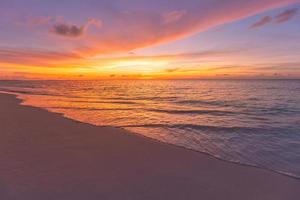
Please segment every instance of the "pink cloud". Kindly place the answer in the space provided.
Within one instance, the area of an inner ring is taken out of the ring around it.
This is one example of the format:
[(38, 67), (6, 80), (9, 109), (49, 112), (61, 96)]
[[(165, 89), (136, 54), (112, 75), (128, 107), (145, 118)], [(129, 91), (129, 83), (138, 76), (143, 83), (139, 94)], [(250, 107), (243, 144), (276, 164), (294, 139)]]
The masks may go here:
[[(148, 9), (147, 4), (154, 6), (147, 0), (136, 0), (135, 3), (139, 3), (144, 7), (143, 9), (132, 7), (121, 9), (115, 8), (108, 10), (104, 18), (100, 15), (94, 13), (93, 17), (85, 22), (80, 24), (80, 12), (79, 8), (73, 12), (78, 14), (72, 18), (78, 20), (77, 23), (65, 21), (61, 18), (68, 19), (66, 15), (58, 19), (54, 16), (40, 19), (32, 20), (30, 24), (43, 25), (43, 33), (34, 34), (34, 28), (32, 28), (32, 37), (37, 37), (33, 39), (39, 42), (36, 46), (48, 47), (44, 44), (51, 44), (50, 49), (59, 49), (65, 52), (74, 52), (81, 57), (87, 58), (93, 56), (103, 54), (128, 52), (133, 50), (176, 40), (208, 29), (214, 27), (239, 20), (271, 9), (281, 7), (299, 1), (297, 0), (261, 0), (257, 1), (241, 0), (221, 0), (214, 3), (210, 0), (191, 0), (186, 4), (179, 0), (173, 0), (172, 6), (164, 6), (162, 9), (160, 5), (165, 4), (165, 0), (155, 0), (156, 5), (155, 9)], [(130, 4), (130, 0), (122, 0), (123, 4)], [(277, 17), (282, 20), (287, 14), (283, 14)], [(49, 28), (52, 35), (56, 37), (49, 37)], [(97, 18), (104, 20), (103, 25)], [(91, 26), (95, 26), (99, 28), (92, 29)], [(84, 16), (93, 16), (88, 13)], [(264, 18), (264, 23), (269, 20)]]
[(16, 24), (19, 26), (24, 26), (30, 28), (42, 26), (45, 26), (60, 20), (60, 17), (43, 16), (33, 17), (32, 16), (28, 17), (24, 18), (26, 19), (18, 20)]
[(60, 63), (60, 64), (64, 62), (67, 63), (72, 61), (77, 60), (77, 61), (82, 59), (82, 57), (81, 57), (75, 53), (60, 52), (34, 49), (29, 49), (3, 48), (4, 47), (0, 48), (0, 63), (4, 63), (23, 64), (33, 66), (54, 66)]
[(49, 17), (45, 17), (29, 18), (26, 23), (26, 24), (30, 26), (36, 26), (45, 25), (49, 23), (53, 20), (53, 18), (48, 16)]
[(178, 20), (182, 19), (187, 12), (186, 10), (172, 10), (174, 11), (170, 11), (163, 14), (163, 23), (166, 24), (177, 22)]
[(229, 0), (225, 3), (221, 3), (217, 5), (207, 3), (206, 7), (196, 1), (190, 1), (195, 5), (189, 9), (177, 9), (163, 13), (162, 18), (155, 13), (133, 12), (119, 13), (114, 17), (118, 19), (109, 26), (103, 27), (99, 33), (95, 33), (88, 41), (77, 50), (81, 52), (85, 55), (90, 55), (125, 52), (137, 49), (176, 40), (188, 36), (197, 32), (200, 32), (216, 26), (228, 23), (275, 8), (288, 5), (289, 4), (298, 1), (296, 0), (262, 0), (255, 2), (247, 0), (243, 0), (237, 1)]

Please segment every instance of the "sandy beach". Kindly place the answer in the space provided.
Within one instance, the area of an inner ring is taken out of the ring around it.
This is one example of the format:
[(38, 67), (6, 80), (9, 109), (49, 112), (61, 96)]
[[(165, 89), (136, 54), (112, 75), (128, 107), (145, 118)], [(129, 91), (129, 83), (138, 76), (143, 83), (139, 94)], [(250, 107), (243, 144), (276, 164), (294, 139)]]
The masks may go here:
[(165, 144), (130, 133), (124, 130), (110, 127), (99, 127), (74, 121), (66, 118), (59, 114), (51, 113), (42, 109), (20, 105), (21, 101), (12, 95), (0, 94), (0, 200), (96, 200), (184, 200), (196, 200), (200, 199), (211, 200), (299, 200), (300, 192), (300, 180), (266, 170), (222, 161), (208, 155)]

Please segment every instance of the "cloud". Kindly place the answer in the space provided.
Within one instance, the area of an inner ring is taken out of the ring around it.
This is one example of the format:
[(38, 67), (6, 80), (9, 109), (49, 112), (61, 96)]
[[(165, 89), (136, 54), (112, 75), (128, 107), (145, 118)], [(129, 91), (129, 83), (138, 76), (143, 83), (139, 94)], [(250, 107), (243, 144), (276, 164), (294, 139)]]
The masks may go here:
[[(239, 48), (237, 49), (225, 49), (215, 50), (196, 52), (190, 52), (173, 54), (169, 54), (149, 55), (143, 55), (125, 56), (119, 57), (105, 58), (101, 58), (101, 61), (104, 61), (113, 62), (117, 60), (129, 60), (127, 61), (136, 60), (175, 60), (186, 59), (188, 58), (190, 60), (194, 59), (198, 59), (210, 57), (217, 58), (224, 56), (235, 55), (242, 52), (246, 51), (248, 49)], [(172, 71), (176, 68), (171, 68)]]
[(102, 23), (100, 20), (89, 18), (85, 24), (80, 26), (69, 24), (65, 22), (58, 23), (53, 25), (53, 26), (50, 30), (50, 32), (60, 36), (72, 38), (78, 38), (84, 35), (88, 29), (90, 25), (94, 25), (98, 27), (98, 28), (101, 27)]
[(7, 48), (4, 47), (0, 48), (0, 63), (7, 63), (20, 64), (32, 66), (41, 66), (46, 67), (51, 66), (55, 66), (59, 64), (70, 62), (76, 60), (80, 60), (83, 58), (78, 55), (74, 53), (59, 52), (43, 50), (33, 49), (25, 49)]
[(275, 68), (278, 71), (292, 71), (290, 72), (296, 71), (300, 71), (299, 65), (300, 67), (300, 62), (278, 62), (276, 63), (262, 63), (258, 66), (254, 68), (261, 71), (273, 71)]
[(252, 29), (260, 27), (270, 23), (272, 21), (272, 17), (268, 16), (264, 16), (266, 17), (263, 17), (258, 21), (249, 26), (250, 29)]
[(52, 22), (56, 21), (56, 18), (55, 18), (48, 16), (41, 16), (37, 17), (26, 17), (26, 19), (23, 19), (19, 21), (18, 20), (16, 24), (22, 26), (32, 27), (37, 26), (41, 26), (46, 25)]
[[(38, 62), (44, 63), (48, 62), (55, 63), (44, 56), (39, 56), (36, 51), (32, 51), (32, 46), (48, 49), (51, 55), (53, 51), (63, 52), (66, 54), (74, 54), (74, 52), (83, 59), (87, 59), (98, 55), (129, 52), (134, 51), (137, 49), (174, 41), (208, 29), (214, 27), (228, 23), (272, 9), (284, 6), (299, 1), (297, 0), (265, 0), (255, 1), (243, 0), (235, 1), (237, 0), (216, 1), (219, 3), (214, 3), (210, 0), (190, 0), (187, 2), (180, 0), (173, 0), (171, 5), (166, 3), (168, 0), (157, 0), (153, 1), (145, 0), (121, 0), (109, 1), (89, 0), (87, 4), (79, 0), (72, 1), (72, 11), (68, 12), (63, 12), (69, 9), (69, 5), (66, 0), (59, 4), (55, 1), (45, 1), (27, 0), (26, 4), (21, 0), (14, 0), (15, 4), (20, 6), (11, 6), (10, 1), (1, 2), (0, 12), (10, 9), (9, 15), (16, 15), (24, 17), (29, 16), (34, 16), (27, 24), (34, 25), (28, 29), (12, 27), (11, 23), (9, 25), (1, 27), (1, 34), (6, 35), (5, 40), (0, 37), (0, 43), (19, 48), (18, 53), (19, 57), (15, 56), (16, 60), (23, 60), (29, 62), (25, 51), (29, 49), (30, 63), (34, 61), (33, 57), (37, 57)], [(37, 17), (41, 13), (45, 13), (53, 17)], [(6, 17), (5, 20), (13, 20), (13, 17)], [(74, 19), (73, 23), (64, 19)], [(90, 18), (84, 23), (78, 22)], [(58, 37), (49, 37), (49, 29), (52, 36)], [(57, 59), (57, 61), (63, 61), (63, 59)], [(12, 58), (8, 60), (15, 62)], [(46, 61), (41, 61), (42, 57)], [(90, 27), (95, 25), (97, 28)], [(5, 8), (5, 2), (8, 4)], [(7, 55), (5, 60), (8, 61)]]
[(168, 68), (170, 69), (166, 69), (165, 71), (171, 73), (175, 72), (181, 69), (179, 68)]
[(172, 10), (174, 11), (170, 11), (163, 14), (163, 23), (165, 24), (174, 23), (178, 21), (184, 17), (185, 14), (186, 16), (187, 11), (185, 10)]
[(297, 14), (298, 10), (298, 8), (292, 8), (294, 9), (289, 9), (279, 14), (275, 17), (275, 23), (283, 23), (290, 20)]
[(49, 27), (50, 25), (50, 32), (56, 35), (61, 36), (72, 38), (78, 38), (83, 36), (91, 25), (93, 25), (99, 29), (102, 25), (102, 21), (98, 19), (90, 18), (82, 25), (80, 26), (73, 24), (72, 24), (65, 22), (61, 16), (49, 17), (51, 16), (40, 16), (34, 17), (30, 16), (16, 22), (16, 25), (20, 26), (24, 26), (28, 28), (41, 27)]
[[(123, 12), (112, 13), (113, 18), (102, 27), (101, 31), (95, 33), (93, 38), (86, 42), (84, 47), (79, 47), (78, 51), (82, 52), (87, 56), (93, 56), (99, 54), (121, 53), (131, 51), (135, 49), (147, 47), (173, 41), (178, 39), (183, 38), (195, 33), (204, 31), (212, 27), (228, 23), (250, 16), (260, 13), (267, 10), (284, 6), (297, 0), (261, 0), (257, 2), (246, 0), (237, 1), (229, 0), (224, 3), (220, 2), (217, 7), (207, 1), (190, 0), (190, 3), (181, 5), (179, 0), (174, 0), (174, 8), (178, 4), (177, 8), (169, 11), (169, 8), (161, 11), (161, 15), (157, 15), (157, 11), (147, 11), (132, 10), (125, 13)], [(162, 0), (157, 0), (154, 4), (158, 7), (160, 1), (163, 2)], [(145, 3), (144, 10), (148, 3), (142, 0), (140, 4)], [(150, 3), (149, 7), (154, 6)]]
[(279, 24), (282, 23), (286, 22), (292, 19), (297, 13), (298, 12), (298, 8), (292, 8), (294, 9), (289, 9), (275, 16), (274, 18), (270, 16), (265, 16), (261, 18), (261, 19), (249, 26), (250, 29), (256, 28), (267, 25), (268, 24), (272, 22)]
[(78, 37), (82, 36), (84, 31), (84, 27), (82, 26), (79, 27), (75, 25), (64, 24), (62, 23), (63, 24), (58, 24), (54, 25), (50, 32), (52, 32), (58, 35), (68, 37)]

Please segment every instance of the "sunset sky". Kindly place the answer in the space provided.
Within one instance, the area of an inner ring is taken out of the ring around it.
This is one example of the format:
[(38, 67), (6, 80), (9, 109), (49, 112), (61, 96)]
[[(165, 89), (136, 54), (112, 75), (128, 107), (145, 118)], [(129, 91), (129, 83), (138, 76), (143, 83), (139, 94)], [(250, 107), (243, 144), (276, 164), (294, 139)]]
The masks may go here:
[(139, 78), (143, 79), (160, 78), (300, 78), (300, 0), (165, 0), (25, 0), (0, 0), (0, 79), (116, 79)]

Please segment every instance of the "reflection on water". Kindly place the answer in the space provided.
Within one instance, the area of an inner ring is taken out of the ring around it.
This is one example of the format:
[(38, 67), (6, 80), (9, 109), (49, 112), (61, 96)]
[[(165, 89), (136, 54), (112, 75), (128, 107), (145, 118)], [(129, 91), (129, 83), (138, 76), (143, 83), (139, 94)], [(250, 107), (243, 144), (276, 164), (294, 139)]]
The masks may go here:
[(0, 81), (0, 90), (21, 94), (26, 104), (47, 108), (49, 110), (62, 113), (66, 116), (77, 120), (103, 126), (111, 125), (124, 128), (149, 137), (214, 155), (223, 159), (267, 168), (300, 177), (300, 81), (294, 80), (207, 80), (197, 81), (193, 80), (161, 81), (140, 81)]

